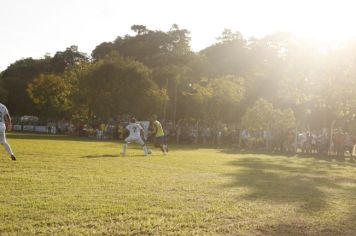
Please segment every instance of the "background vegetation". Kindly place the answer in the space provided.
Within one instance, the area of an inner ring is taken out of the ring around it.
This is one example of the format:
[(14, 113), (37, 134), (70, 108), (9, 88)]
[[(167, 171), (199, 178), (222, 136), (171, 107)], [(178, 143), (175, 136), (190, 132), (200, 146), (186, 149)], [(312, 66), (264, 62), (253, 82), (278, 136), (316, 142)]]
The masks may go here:
[[(190, 47), (189, 31), (175, 25), (167, 32), (148, 29), (142, 25), (132, 25), (135, 35), (119, 36), (111, 42), (104, 42), (95, 47), (90, 56), (79, 51), (77, 46), (71, 46), (63, 51), (59, 51), (53, 56), (46, 56), (41, 59), (24, 58), (15, 62), (0, 74), (0, 97), (2, 102), (6, 104), (13, 115), (38, 115), (46, 118), (79, 118), (83, 119), (116, 117), (118, 114), (127, 113), (142, 117), (155, 113), (164, 118), (177, 121), (181, 118), (193, 118), (199, 120), (215, 120), (228, 123), (233, 122), (237, 123), (256, 115), (250, 113), (259, 111), (261, 104), (272, 109), (287, 121), (285, 126), (292, 122), (313, 128), (329, 127), (334, 120), (340, 125), (354, 129), (356, 106), (355, 90), (356, 74), (356, 40), (334, 49), (320, 48), (315, 44), (286, 33), (276, 33), (259, 39), (255, 38), (246, 39), (239, 33), (226, 29), (214, 44), (198, 52), (193, 52)], [(270, 122), (271, 117), (267, 115), (264, 125)], [(244, 125), (251, 127), (251, 122)]]

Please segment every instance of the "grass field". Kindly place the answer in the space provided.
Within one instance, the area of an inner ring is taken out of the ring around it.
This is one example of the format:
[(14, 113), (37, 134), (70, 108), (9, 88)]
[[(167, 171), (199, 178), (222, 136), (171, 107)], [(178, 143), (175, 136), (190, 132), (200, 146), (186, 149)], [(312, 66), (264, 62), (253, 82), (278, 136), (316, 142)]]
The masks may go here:
[(141, 148), (130, 146), (126, 157), (119, 157), (121, 143), (106, 141), (97, 141), (59, 136), (19, 134), (8, 134), (8, 140), (17, 155), (18, 161), (13, 163), (1, 148), (0, 173), (0, 235), (31, 235), (36, 234), (79, 235), (217, 235), (356, 235), (356, 164), (350, 162), (321, 159), (236, 153), (232, 150), (202, 149), (191, 146), (172, 146), (168, 156), (164, 156), (155, 148), (151, 157), (144, 157)]

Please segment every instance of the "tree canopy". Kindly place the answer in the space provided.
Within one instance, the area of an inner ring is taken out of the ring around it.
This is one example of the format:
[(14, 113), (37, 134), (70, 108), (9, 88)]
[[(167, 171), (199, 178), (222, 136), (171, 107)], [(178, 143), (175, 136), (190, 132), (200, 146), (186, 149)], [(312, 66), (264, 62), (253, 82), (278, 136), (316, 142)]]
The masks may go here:
[(241, 122), (248, 126), (254, 124), (255, 128), (262, 128), (276, 121), (277, 117), (287, 127), (296, 122), (316, 128), (325, 127), (336, 121), (355, 125), (356, 112), (355, 87), (356, 79), (355, 40), (338, 48), (322, 51), (313, 42), (304, 40), (287, 33), (279, 33), (268, 35), (262, 38), (245, 38), (241, 33), (225, 29), (215, 43), (198, 52), (193, 52), (190, 47), (190, 32), (174, 24), (168, 31), (152, 30), (143, 25), (132, 25), (133, 35), (118, 36), (111, 41), (100, 43), (92, 52), (90, 57), (78, 50), (78, 46), (70, 46), (63, 51), (59, 51), (52, 57), (47, 55), (40, 59), (27, 58), (16, 61), (0, 74), (0, 98), (14, 115), (31, 115), (67, 117), (92, 117), (109, 118), (124, 112), (146, 117), (153, 112), (167, 119), (193, 118), (200, 120), (214, 119), (223, 122)]

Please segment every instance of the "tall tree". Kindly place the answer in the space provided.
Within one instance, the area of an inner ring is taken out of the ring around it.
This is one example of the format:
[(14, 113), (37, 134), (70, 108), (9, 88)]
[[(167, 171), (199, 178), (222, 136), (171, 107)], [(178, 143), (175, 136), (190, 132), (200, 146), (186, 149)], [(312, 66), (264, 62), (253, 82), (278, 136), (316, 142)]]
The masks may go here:
[(180, 29), (175, 23), (168, 32), (148, 30), (144, 25), (134, 25), (130, 28), (137, 34), (133, 36), (126, 35), (125, 37), (118, 37), (111, 43), (103, 43), (99, 45), (93, 50), (92, 55), (95, 60), (102, 58), (107, 55), (112, 51), (118, 52), (122, 57), (129, 57), (139, 61), (150, 67), (160, 66), (166, 64), (176, 64), (185, 61), (185, 57), (191, 53), (189, 45), (190, 40), (189, 35), (189, 31), (185, 29)]
[(110, 56), (93, 64), (85, 75), (80, 78), (79, 87), (85, 91), (83, 95), (87, 102), (90, 111), (98, 117), (103, 118), (115, 117), (120, 114), (133, 114), (139, 116), (146, 116), (157, 111), (157, 107), (161, 107), (166, 98), (165, 91), (158, 88), (151, 78), (151, 71), (142, 64), (130, 59), (124, 59), (112, 53)]
[(81, 61), (87, 61), (89, 60), (88, 56), (84, 53), (83, 53), (78, 50), (78, 46), (73, 45), (69, 47), (64, 51), (58, 51), (53, 57), (51, 62), (53, 66), (52, 73), (60, 74), (64, 72), (67, 67), (73, 66), (77, 64)]
[(32, 82), (28, 84), (27, 91), (28, 95), (32, 100), (39, 112), (38, 113), (41, 117), (54, 118), (62, 118), (66, 116), (66, 112), (71, 108), (71, 95), (72, 91), (71, 84), (66, 81), (60, 76), (49, 74), (48, 75), (40, 74)]
[(208, 62), (214, 69), (214, 76), (220, 76), (228, 74), (233, 74), (243, 76), (246, 74), (247, 64), (247, 46), (246, 41), (239, 32), (233, 33), (229, 30), (226, 29), (221, 36), (219, 41), (215, 44), (201, 51), (200, 54), (206, 57)]
[(46, 73), (51, 70), (50, 67), (50, 61), (47, 59), (41, 59), (37, 60), (30, 58), (25, 58), (17, 61), (9, 66), (1, 75), (1, 80), (3, 83), (3, 87), (7, 93), (7, 105), (10, 111), (11, 110), (13, 115), (33, 115), (37, 114), (37, 110), (32, 101), (26, 92), (27, 86), (38, 74), (42, 73)]

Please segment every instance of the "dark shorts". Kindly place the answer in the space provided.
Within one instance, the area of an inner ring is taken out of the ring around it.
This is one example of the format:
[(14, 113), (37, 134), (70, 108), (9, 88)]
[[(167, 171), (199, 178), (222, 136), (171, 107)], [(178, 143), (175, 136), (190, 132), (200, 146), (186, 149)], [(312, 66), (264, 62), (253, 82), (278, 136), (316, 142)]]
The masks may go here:
[(160, 137), (155, 137), (154, 141), (155, 140), (154, 142), (157, 144), (163, 144), (165, 141), (165, 136), (158, 136)]

